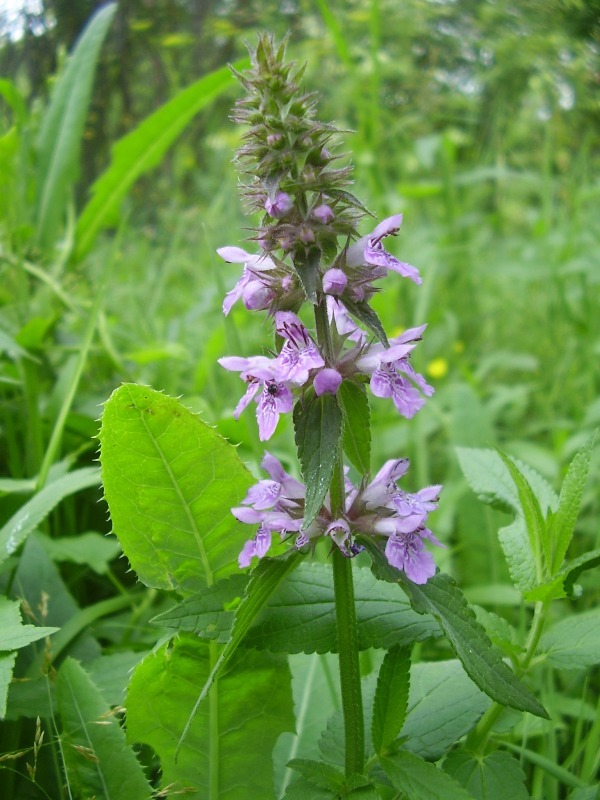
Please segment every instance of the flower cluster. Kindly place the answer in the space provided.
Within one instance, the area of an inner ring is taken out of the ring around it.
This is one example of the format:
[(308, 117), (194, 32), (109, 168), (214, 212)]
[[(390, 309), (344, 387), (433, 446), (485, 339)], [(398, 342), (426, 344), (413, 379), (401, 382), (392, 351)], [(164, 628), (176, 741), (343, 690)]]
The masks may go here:
[(259, 525), (256, 535), (245, 543), (239, 557), (240, 568), (249, 567), (253, 557), (262, 558), (271, 547), (273, 534), (278, 534), (283, 539), (294, 537), (295, 548), (313, 547), (319, 538), (326, 537), (347, 557), (353, 557), (362, 550), (361, 538), (374, 537), (384, 545), (384, 551), (389, 564), (402, 571), (415, 583), (424, 584), (435, 572), (435, 564), (432, 556), (425, 548), (426, 540), (437, 546), (443, 546), (426, 526), (428, 513), (436, 509), (441, 485), (427, 487), (413, 494), (399, 488), (398, 481), (408, 471), (409, 459), (389, 460), (364, 489), (357, 488), (346, 478), (345, 510), (341, 515), (333, 515), (327, 498), (315, 520), (307, 527), (303, 526), (305, 489), (301, 483), (287, 473), (277, 458), (266, 452), (261, 464), (269, 475), (269, 479), (261, 480), (250, 489), (241, 506), (231, 510), (240, 522)]

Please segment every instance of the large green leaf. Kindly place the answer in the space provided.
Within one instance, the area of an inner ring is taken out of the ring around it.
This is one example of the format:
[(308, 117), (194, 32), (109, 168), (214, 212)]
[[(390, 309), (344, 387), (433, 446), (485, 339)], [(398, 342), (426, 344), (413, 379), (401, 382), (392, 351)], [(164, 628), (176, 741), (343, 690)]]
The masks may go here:
[(478, 800), (528, 800), (529, 794), (526, 789), (524, 783), (526, 777), (517, 760), (511, 755), (505, 752), (497, 751), (481, 756), (476, 757), (463, 751), (457, 751), (450, 754), (444, 763), (444, 770), (450, 774)]
[(334, 395), (325, 394), (319, 397), (314, 396), (301, 403), (297, 403), (294, 410), (295, 437), (306, 489), (304, 528), (308, 527), (318, 514), (329, 488), (335, 465), (340, 453), (339, 443), (342, 431), (342, 414)]
[(477, 621), (475, 615), (452, 577), (439, 572), (424, 585), (414, 584), (401, 572), (390, 567), (382, 553), (367, 541), (366, 543), (373, 561), (373, 568), (377, 577), (400, 584), (417, 612), (431, 614), (440, 624), (450, 644), (469, 676), (480, 689), (500, 704), (548, 718), (547, 712), (502, 659), (500, 651), (493, 646), (483, 627)]
[[(228, 67), (223, 67), (197, 81), (182, 91), (140, 123), (138, 127), (118, 141), (113, 147), (111, 164), (92, 186), (90, 199), (80, 214), (76, 228), (76, 255), (79, 259), (88, 252), (98, 232), (113, 220), (121, 202), (131, 187), (140, 176), (160, 163), (166, 152), (194, 116), (233, 84), (231, 72)], [(237, 69), (244, 69), (249, 62), (243, 60), (235, 64)]]
[(600, 663), (600, 609), (596, 608), (579, 614), (570, 615), (556, 623), (543, 634), (539, 647), (539, 651), (545, 654), (551, 664), (557, 668), (566, 669), (579, 669)]
[(246, 534), (230, 512), (232, 506), (238, 505), (252, 482), (252, 478), (229, 443), (176, 400), (148, 388), (132, 384), (125, 384), (114, 392), (105, 405), (100, 436), (102, 475), (106, 499), (109, 505), (114, 531), (139, 578), (148, 586), (164, 589), (197, 590), (211, 585), (218, 579), (237, 571), (237, 558)]
[(0, 563), (15, 552), (18, 547), (58, 504), (66, 497), (84, 489), (99, 485), (100, 481), (100, 473), (96, 467), (85, 467), (63, 476), (47, 485), (23, 505), (4, 525), (0, 531)]
[(400, 735), (406, 737), (405, 748), (429, 760), (437, 760), (456, 742), (469, 732), (492, 702), (469, 678), (458, 660), (423, 662), (411, 666), (410, 689), (406, 719)]
[(48, 246), (56, 240), (58, 232), (78, 169), (81, 141), (89, 105), (93, 81), (100, 49), (117, 8), (116, 2), (101, 7), (90, 21), (78, 41), (68, 61), (64, 71), (55, 84), (50, 103), (44, 116), (39, 136), (36, 217), (36, 229), (38, 242), (43, 246)]
[[(277, 587), (254, 621), (246, 636), (245, 644), (256, 648), (288, 653), (337, 652), (337, 638), (332, 571), (329, 565), (314, 563), (303, 563)], [(388, 648), (398, 644), (405, 646), (441, 634), (439, 627), (432, 618), (418, 614), (412, 610), (406, 596), (394, 585), (377, 581), (368, 569), (354, 569), (358, 645), (361, 650), (377, 647)], [(234, 611), (225, 611), (223, 607), (243, 591), (243, 578), (221, 582), (208, 592), (187, 599), (179, 605), (155, 618), (155, 622), (161, 626), (198, 633), (204, 637), (226, 641), (234, 618)]]
[(176, 760), (179, 740), (197, 696), (198, 687), (206, 681), (211, 670), (214, 643), (204, 643), (193, 635), (184, 634), (148, 655), (135, 670), (127, 695), (128, 737), (132, 742), (146, 743), (154, 749), (161, 761), (163, 788), (174, 783), (180, 788), (189, 788), (189, 799), (264, 800), (274, 795), (270, 762), (270, 753), (280, 733), (294, 729), (289, 669), (284, 659), (270, 654), (244, 651), (243, 655), (213, 686), (210, 701), (201, 706)]
[(472, 795), (451, 777), (433, 764), (428, 762), (413, 754), (405, 751), (398, 752), (379, 761), (394, 789), (402, 791), (408, 800), (469, 800), (473, 800)]
[(57, 681), (57, 704), (62, 723), (61, 748), (70, 787), (77, 797), (96, 797), (105, 800), (151, 800), (153, 792), (132, 749), (126, 745), (125, 736), (110, 707), (81, 665), (72, 658), (67, 658), (60, 668)]

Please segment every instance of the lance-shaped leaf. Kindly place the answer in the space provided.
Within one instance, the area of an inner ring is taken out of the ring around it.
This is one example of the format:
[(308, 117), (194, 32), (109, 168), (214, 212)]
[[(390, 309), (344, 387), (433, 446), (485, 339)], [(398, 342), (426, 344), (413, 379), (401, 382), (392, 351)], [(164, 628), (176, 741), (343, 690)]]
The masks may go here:
[(595, 608), (580, 614), (572, 615), (559, 621), (543, 634), (538, 650), (545, 655), (553, 666), (563, 669), (579, 669), (600, 663), (600, 609)]
[(552, 575), (559, 569), (564, 559), (573, 534), (576, 520), (579, 513), (581, 499), (587, 478), (592, 451), (597, 434), (596, 430), (584, 447), (577, 453), (570, 465), (562, 485), (559, 500), (558, 509), (551, 519), (550, 536), (553, 552), (551, 569)]
[[(287, 653), (337, 652), (337, 634), (332, 570), (329, 565), (314, 563), (303, 563), (276, 588), (250, 627), (244, 642), (247, 646)], [(398, 644), (406, 646), (442, 634), (434, 619), (413, 612), (405, 595), (394, 586), (377, 581), (368, 569), (355, 569), (354, 574), (358, 645), (361, 650), (377, 647), (388, 648)], [(221, 582), (202, 594), (188, 598), (172, 609), (154, 618), (155, 623), (165, 627), (197, 633), (205, 638), (227, 641), (235, 616), (235, 610), (224, 610), (224, 605), (229, 603), (243, 592), (244, 576), (233, 576), (227, 582)]]
[[(76, 228), (76, 254), (79, 259), (89, 251), (98, 232), (112, 222), (122, 200), (139, 177), (160, 163), (168, 149), (194, 116), (233, 84), (230, 68), (224, 67), (204, 77), (185, 89), (140, 123), (138, 127), (118, 141), (113, 147), (111, 164), (92, 186), (90, 199), (79, 216)], [(238, 69), (246, 68), (248, 60), (235, 63)]]
[(389, 343), (383, 326), (376, 313), (366, 301), (354, 301), (344, 298), (343, 302), (348, 311), (361, 322), (372, 331), (385, 347), (389, 347)]
[(450, 754), (444, 762), (444, 770), (450, 774), (476, 798), (485, 798), (485, 800), (528, 800), (529, 794), (524, 784), (526, 777), (517, 759), (513, 756), (505, 752), (497, 751), (484, 755), (473, 756), (469, 753), (460, 750)]
[(372, 559), (375, 574), (382, 579), (399, 583), (409, 598), (413, 607), (417, 612), (431, 614), (440, 624), (450, 644), (469, 676), (480, 689), (500, 704), (548, 718), (547, 712), (502, 659), (500, 652), (492, 644), (484, 629), (477, 621), (474, 613), (467, 603), (461, 591), (450, 576), (438, 573), (423, 585), (414, 584), (402, 573), (392, 568), (378, 548), (365, 541)]
[(395, 646), (388, 651), (380, 668), (374, 702), (371, 730), (373, 746), (376, 754), (383, 755), (387, 752), (402, 728), (406, 715), (409, 692), (410, 676), (410, 649)]
[(348, 458), (361, 475), (369, 474), (370, 470), (371, 435), (369, 402), (364, 387), (350, 380), (344, 380), (338, 390), (338, 400), (343, 413), (343, 449)]
[(411, 753), (404, 751), (399, 751), (395, 754), (380, 759), (380, 763), (394, 789), (400, 790), (408, 798), (415, 800), (425, 798), (432, 800), (473, 800), (473, 796), (449, 775), (430, 763)]
[(335, 464), (340, 452), (339, 444), (342, 431), (342, 413), (334, 395), (325, 394), (319, 397), (313, 396), (305, 401), (296, 403), (294, 410), (295, 437), (306, 489), (304, 528), (308, 527), (318, 514), (329, 488)]
[(556, 575), (551, 579), (532, 588), (524, 593), (524, 598), (529, 601), (546, 601), (574, 596), (575, 590), (575, 583), (582, 572), (591, 569), (600, 565), (600, 549), (595, 549), (584, 554), (570, 562)]
[(110, 707), (81, 665), (72, 658), (67, 658), (60, 668), (57, 681), (57, 704), (62, 723), (61, 750), (70, 787), (76, 797), (101, 797), (107, 800), (130, 800), (134, 798), (148, 800), (154, 794), (132, 749), (126, 745), (125, 736)]
[(289, 669), (284, 658), (269, 654), (246, 651), (214, 685), (212, 700), (201, 707), (177, 756), (178, 747), (190, 710), (196, 701), (197, 687), (206, 681), (210, 672), (215, 644), (203, 642), (193, 635), (184, 634), (148, 655), (135, 670), (127, 695), (127, 727), (129, 741), (149, 744), (160, 758), (163, 788), (174, 784), (191, 799), (263, 800), (274, 795), (269, 755), (280, 733), (294, 729)]
[(238, 570), (237, 559), (245, 535), (230, 511), (244, 496), (252, 482), (251, 476), (230, 444), (178, 401), (146, 387), (125, 383), (114, 392), (105, 405), (100, 436), (102, 475), (106, 499), (109, 505), (114, 531), (140, 580), (148, 586), (164, 589), (197, 591)]
[(78, 41), (67, 63), (64, 71), (56, 82), (48, 109), (44, 115), (39, 137), (36, 216), (37, 240), (43, 247), (52, 244), (58, 233), (57, 229), (62, 221), (73, 183), (78, 171), (81, 142), (89, 105), (93, 81), (100, 49), (117, 8), (116, 2), (106, 5), (97, 12), (88, 24)]

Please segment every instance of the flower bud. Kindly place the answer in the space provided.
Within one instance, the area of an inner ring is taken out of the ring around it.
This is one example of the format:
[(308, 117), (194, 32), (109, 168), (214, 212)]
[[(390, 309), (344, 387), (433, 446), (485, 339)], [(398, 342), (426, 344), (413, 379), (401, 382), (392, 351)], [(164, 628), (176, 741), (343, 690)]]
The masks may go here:
[(323, 276), (323, 291), (327, 294), (338, 296), (342, 295), (347, 284), (348, 279), (344, 272), (340, 269), (336, 268), (328, 269)]
[(317, 396), (320, 396), (324, 394), (336, 394), (342, 381), (342, 375), (334, 369), (328, 368), (324, 368), (314, 377), (314, 386)]
[(294, 204), (290, 196), (284, 192), (277, 192), (272, 200), (269, 196), (265, 203), (265, 209), (270, 216), (276, 218), (281, 218), (286, 216), (293, 208)]
[(312, 214), (317, 220), (323, 224), (327, 224), (334, 219), (334, 214), (331, 208), (326, 204), (322, 204), (312, 210)]

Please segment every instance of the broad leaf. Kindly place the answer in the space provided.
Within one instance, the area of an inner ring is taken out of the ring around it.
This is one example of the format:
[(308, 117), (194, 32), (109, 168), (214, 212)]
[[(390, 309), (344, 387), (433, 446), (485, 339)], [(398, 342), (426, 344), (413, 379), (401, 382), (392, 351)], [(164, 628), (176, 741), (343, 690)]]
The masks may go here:
[(199, 590), (238, 570), (237, 559), (245, 535), (230, 511), (244, 496), (253, 480), (233, 447), (210, 427), (176, 400), (148, 388), (132, 384), (125, 384), (114, 392), (105, 405), (100, 436), (102, 475), (106, 499), (109, 505), (114, 530), (138, 578), (148, 586), (182, 591)]
[(477, 622), (473, 611), (468, 605), (461, 591), (450, 576), (438, 573), (424, 585), (413, 584), (405, 575), (392, 568), (378, 549), (367, 545), (372, 558), (375, 574), (383, 579), (399, 583), (408, 596), (414, 609), (418, 612), (431, 614), (439, 622), (453, 649), (469, 676), (484, 693), (501, 704), (547, 718), (547, 712), (502, 659), (500, 652), (493, 646), (483, 627)]
[(81, 143), (91, 95), (93, 81), (100, 49), (117, 8), (116, 2), (101, 7), (90, 21), (78, 41), (67, 63), (64, 71), (55, 84), (49, 106), (43, 117), (39, 138), (36, 215), (37, 240), (43, 246), (49, 246), (56, 240), (59, 227), (63, 220), (73, 183), (78, 171)]
[(558, 669), (579, 669), (600, 663), (600, 609), (596, 608), (579, 614), (569, 616), (556, 623), (542, 635), (538, 651), (545, 654), (549, 662)]
[(334, 395), (325, 394), (319, 397), (314, 396), (302, 403), (296, 403), (294, 410), (295, 437), (306, 489), (304, 528), (308, 527), (318, 514), (329, 489), (334, 468), (340, 452), (339, 444), (342, 430), (342, 414)]
[(371, 731), (373, 746), (376, 754), (382, 755), (387, 752), (401, 730), (405, 720), (409, 693), (410, 673), (410, 649), (395, 646), (387, 652), (379, 672), (376, 692), (374, 701)]
[(344, 298), (343, 303), (349, 312), (373, 332), (378, 339), (383, 343), (385, 347), (389, 347), (389, 343), (383, 326), (376, 313), (369, 305), (366, 301), (354, 301)]
[(61, 748), (69, 784), (78, 797), (100, 797), (104, 800), (130, 800), (134, 798), (149, 800), (154, 794), (132, 749), (126, 745), (125, 736), (110, 707), (80, 664), (69, 657), (60, 668), (57, 681), (57, 704), (62, 723)]
[(477, 757), (460, 750), (450, 754), (444, 762), (444, 770), (454, 777), (476, 800), (528, 800), (529, 794), (524, 784), (526, 777), (516, 758), (505, 752), (497, 751)]
[(85, 467), (63, 476), (48, 484), (23, 505), (5, 524), (0, 531), (0, 563), (15, 552), (18, 547), (27, 537), (64, 498), (84, 489), (99, 485), (100, 481), (100, 471), (94, 467)]
[[(98, 232), (111, 222), (127, 192), (139, 177), (160, 163), (166, 152), (194, 116), (232, 85), (233, 79), (229, 67), (224, 67), (204, 77), (185, 89), (140, 123), (138, 127), (118, 141), (113, 147), (111, 164), (92, 186), (90, 199), (80, 215), (76, 227), (76, 255), (79, 259), (89, 251)], [(238, 69), (244, 68), (248, 62), (244, 60), (235, 64)]]
[(91, 530), (75, 536), (53, 538), (45, 537), (43, 543), (48, 553), (53, 560), (59, 562), (65, 561), (88, 566), (95, 572), (100, 575), (108, 573), (109, 563), (121, 553), (120, 543), (113, 537), (108, 538), (101, 534)]
[(487, 504), (506, 512), (516, 511), (519, 507), (517, 490), (506, 467), (497, 452), (488, 449), (457, 447), (456, 452), (461, 469), (470, 487), (481, 501)]
[(562, 485), (559, 500), (558, 509), (552, 519), (550, 530), (553, 550), (552, 567), (552, 575), (559, 569), (564, 559), (573, 534), (576, 520), (579, 513), (581, 499), (587, 478), (591, 456), (597, 433), (597, 430), (585, 445), (576, 455), (570, 465)]
[(367, 475), (370, 471), (371, 433), (369, 404), (364, 387), (350, 380), (344, 380), (338, 390), (338, 399), (343, 415), (343, 448), (345, 453), (350, 461), (361, 475)]
[(307, 782), (316, 787), (322, 789), (326, 789), (339, 794), (345, 781), (344, 773), (332, 766), (321, 762), (308, 759), (294, 759), (289, 762), (288, 766), (303, 776)]
[(127, 696), (129, 741), (149, 744), (160, 758), (163, 788), (175, 782), (180, 787), (190, 787), (186, 798), (202, 800), (209, 796), (215, 800), (222, 797), (228, 800), (262, 800), (273, 796), (272, 776), (269, 767), (271, 750), (281, 732), (294, 729), (289, 669), (284, 659), (269, 654), (244, 651), (243, 655), (213, 687), (214, 701), (202, 705), (175, 762), (175, 757), (185, 724), (196, 699), (198, 687), (208, 679), (215, 643), (206, 644), (192, 635), (183, 634), (175, 640), (161, 647), (145, 658), (135, 670)]
[(410, 689), (406, 719), (400, 735), (406, 739), (405, 748), (428, 760), (437, 760), (456, 742), (471, 730), (492, 702), (469, 678), (458, 660), (450, 661), (424, 662), (412, 665), (410, 676)]
[(396, 789), (406, 794), (407, 800), (451, 800), (472, 800), (472, 796), (445, 772), (430, 763), (411, 753), (404, 751), (399, 751), (395, 754), (380, 759), (381, 765), (392, 785)]

